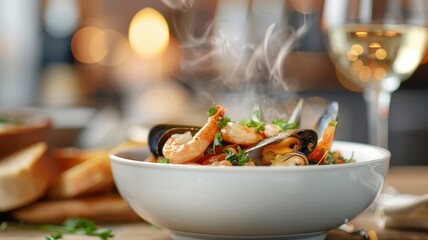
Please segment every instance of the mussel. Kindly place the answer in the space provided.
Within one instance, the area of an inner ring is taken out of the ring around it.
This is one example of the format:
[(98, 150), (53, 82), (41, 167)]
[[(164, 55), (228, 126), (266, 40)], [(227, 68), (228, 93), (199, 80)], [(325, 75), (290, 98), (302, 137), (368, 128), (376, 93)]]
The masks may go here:
[(194, 126), (177, 125), (167, 124), (161, 124), (153, 127), (150, 131), (148, 135), (148, 142), (150, 150), (155, 157), (163, 156), (162, 151), (162, 149), (165, 143), (168, 139), (170, 137), (174, 134), (182, 134), (186, 132), (190, 132), (193, 136), (197, 132), (199, 131), (200, 127)]
[(277, 156), (288, 154), (288, 153), (298, 151), (305, 155), (311, 153), (316, 146), (318, 141), (318, 135), (314, 130), (310, 129), (296, 129), (292, 130), (288, 130), (280, 133), (272, 137), (267, 138), (263, 140), (254, 146), (243, 151), (248, 154), (252, 159), (260, 159), (260, 164), (265, 165), (270, 165)]
[(289, 123), (295, 123), (299, 126), (301, 121), (301, 117), (303, 106), (304, 99), (300, 99), (297, 104), (288, 120)]
[(284, 155), (281, 155), (275, 158), (272, 162), (270, 166), (302, 166), (309, 165), (309, 162), (305, 154), (302, 153), (297, 151), (293, 151), (295, 152), (291, 152)]
[[(168, 139), (170, 137), (174, 134), (182, 134), (189, 131), (193, 135), (202, 128), (199, 126), (173, 125), (175, 124), (161, 124), (153, 127), (151, 129), (148, 136), (148, 141), (149, 147), (152, 153), (156, 157), (163, 156), (162, 151), (163, 146)], [(293, 111), (288, 121), (291, 123), (295, 123), (299, 124), (300, 122), (303, 103), (303, 99), (300, 99)], [(253, 112), (258, 111), (261, 118), (264, 120), (262, 110), (260, 106), (256, 104), (253, 109)]]
[[(338, 106), (337, 102), (332, 102), (327, 108), (316, 124), (313, 129), (295, 129), (283, 131), (276, 135), (264, 139), (255, 145), (243, 150), (252, 159), (257, 159), (259, 165), (270, 165), (274, 163), (277, 165), (295, 164), (293, 165), (307, 164), (306, 156), (312, 153), (317, 146), (326, 144), (320, 141), (326, 128), (331, 120), (336, 120), (338, 113)], [(166, 141), (174, 134), (182, 134), (189, 131), (193, 136), (202, 128), (198, 126), (190, 126), (166, 124), (162, 124), (154, 127), (150, 130), (148, 137), (148, 141), (151, 152), (156, 157), (163, 156), (162, 151)], [(303, 100), (300, 100), (289, 120), (294, 122), (299, 121), (302, 109)]]
[(321, 136), (324, 132), (331, 120), (337, 120), (338, 118), (339, 108), (339, 104), (335, 101), (333, 101), (327, 106), (325, 110), (321, 116), (312, 128), (313, 129)]

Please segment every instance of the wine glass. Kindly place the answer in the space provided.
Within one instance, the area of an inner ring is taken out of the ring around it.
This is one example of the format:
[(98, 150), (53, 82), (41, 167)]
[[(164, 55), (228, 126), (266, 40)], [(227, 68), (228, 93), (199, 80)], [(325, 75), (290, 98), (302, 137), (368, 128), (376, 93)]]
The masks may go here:
[(415, 70), (419, 65), (425, 53), (428, 37), (428, 32), (425, 27), (428, 1), (424, 0), (325, 0), (322, 21), (322, 27), (327, 37), (328, 50), (336, 67), (348, 80), (362, 89), (368, 112), (369, 143), (388, 148), (388, 118), (391, 93), (398, 89), (402, 81), (406, 80)]

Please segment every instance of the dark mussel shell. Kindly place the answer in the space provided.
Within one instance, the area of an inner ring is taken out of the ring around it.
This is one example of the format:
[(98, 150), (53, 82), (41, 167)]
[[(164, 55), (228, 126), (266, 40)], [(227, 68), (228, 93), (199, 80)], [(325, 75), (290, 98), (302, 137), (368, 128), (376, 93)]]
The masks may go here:
[(190, 131), (193, 135), (197, 133), (201, 127), (195, 126), (176, 125), (170, 124), (161, 124), (153, 127), (151, 129), (148, 135), (148, 142), (150, 150), (155, 157), (163, 156), (162, 151), (162, 149), (165, 143), (171, 135), (176, 134), (182, 134), (188, 131)]
[(295, 129), (291, 130), (287, 130), (276, 135), (265, 139), (260, 142), (254, 146), (250, 148), (245, 150), (244, 152), (249, 154), (253, 158), (260, 158), (261, 154), (261, 150), (266, 146), (270, 144), (274, 144), (293, 135), (297, 135), (301, 141), (302, 145), (301, 149), (297, 150), (308, 156), (307, 155), (313, 151), (317, 144), (318, 140), (318, 134), (314, 130), (310, 129)]
[(337, 102), (333, 101), (327, 106), (325, 110), (321, 116), (312, 128), (320, 135), (322, 135), (327, 127), (331, 120), (337, 120), (338, 118), (339, 109), (339, 105)]

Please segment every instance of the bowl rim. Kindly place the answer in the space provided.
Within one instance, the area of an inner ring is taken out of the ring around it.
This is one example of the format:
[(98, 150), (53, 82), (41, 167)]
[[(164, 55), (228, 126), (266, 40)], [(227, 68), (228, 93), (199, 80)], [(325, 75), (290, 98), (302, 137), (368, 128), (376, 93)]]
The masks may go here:
[(267, 166), (247, 167), (234, 167), (214, 166), (210, 166), (186, 164), (162, 164), (134, 159), (126, 158), (118, 155), (128, 152), (148, 151), (148, 156), (151, 155), (148, 146), (138, 147), (134, 147), (115, 149), (109, 153), (110, 162), (125, 165), (154, 169), (177, 170), (194, 170), (208, 172), (256, 172), (260, 173), (267, 172), (271, 173), (274, 172), (283, 172), (306, 171), (327, 171), (352, 167), (357, 167), (372, 164), (389, 163), (391, 155), (389, 150), (376, 146), (363, 143), (343, 141), (334, 141), (333, 148), (338, 145), (353, 145), (372, 149), (379, 152), (379, 157), (373, 159), (362, 161), (357, 161), (353, 163), (345, 164), (319, 165), (297, 166), (271, 167)]

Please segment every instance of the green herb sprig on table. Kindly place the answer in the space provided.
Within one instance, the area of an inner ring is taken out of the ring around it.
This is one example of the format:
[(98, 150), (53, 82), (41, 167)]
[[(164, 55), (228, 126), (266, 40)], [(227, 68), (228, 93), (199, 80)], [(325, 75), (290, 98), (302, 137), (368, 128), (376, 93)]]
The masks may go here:
[(55, 234), (48, 236), (52, 238), (46, 238), (47, 240), (56, 239), (61, 239), (61, 234), (71, 234), (82, 235), (93, 236), (98, 237), (103, 240), (108, 240), (109, 238), (113, 238), (113, 234), (111, 229), (107, 228), (102, 229), (98, 229), (96, 223), (86, 219), (80, 218), (69, 218), (64, 222), (62, 226), (54, 225), (44, 225), (40, 226), (40, 230), (55, 232)]
[[(48, 232), (53, 232), (53, 233), (45, 237), (45, 240), (57, 240), (62, 239), (63, 234), (83, 235), (97, 237), (102, 240), (107, 240), (113, 237), (112, 229), (108, 228), (98, 228), (95, 222), (86, 219), (80, 218), (69, 218), (61, 225), (43, 225), (34, 227), (32, 226), (25, 225), (21, 222), (17, 227), (22, 229), (47, 231)], [(2, 222), (0, 225), (0, 232), (5, 230), (12, 226), (7, 222)]]

